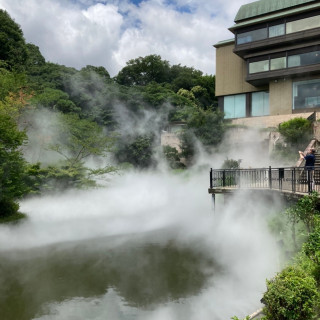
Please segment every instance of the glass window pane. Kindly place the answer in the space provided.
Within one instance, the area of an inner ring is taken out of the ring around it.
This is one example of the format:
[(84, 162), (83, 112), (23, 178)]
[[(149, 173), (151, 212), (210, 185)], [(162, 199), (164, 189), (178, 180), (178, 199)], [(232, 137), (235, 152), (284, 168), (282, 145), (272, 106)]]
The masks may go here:
[(293, 109), (315, 108), (320, 107), (320, 79), (315, 79), (317, 80), (302, 81), (293, 83)]
[(234, 97), (232, 96), (226, 96), (228, 97), (224, 97), (224, 108), (225, 118), (227, 119), (234, 118)]
[(246, 117), (246, 95), (244, 94), (240, 95), (236, 95), (235, 98), (235, 118), (236, 118)]
[(320, 51), (316, 51), (312, 52), (306, 53), (300, 55), (301, 59), (301, 64), (302, 66), (307, 65), (315, 64), (320, 63)]
[(297, 32), (314, 28), (316, 28), (320, 27), (320, 17), (318, 16), (313, 16), (315, 17), (311, 17), (289, 22), (286, 25), (286, 30), (287, 34), (295, 32)]
[(306, 65), (319, 64), (320, 62), (320, 51), (312, 51), (314, 52), (310, 52), (297, 55), (289, 56), (288, 59), (288, 67), (304, 66)]
[(239, 118), (247, 116), (246, 115), (246, 95), (244, 94), (239, 94), (241, 95), (236, 95), (228, 96), (224, 97), (224, 107), (225, 119)]
[(279, 69), (286, 68), (286, 57), (279, 57), (281, 58), (277, 58), (271, 59), (270, 64), (270, 68), (271, 70), (275, 70)]
[(246, 43), (260, 40), (268, 38), (267, 37), (267, 28), (263, 28), (261, 29), (255, 30), (243, 33), (237, 34), (237, 45)]
[(293, 67), (299, 66), (301, 65), (300, 56), (301, 55), (292, 55), (294, 56), (289, 56), (288, 59), (288, 68)]
[(261, 61), (253, 62), (249, 63), (249, 72), (250, 74), (253, 73), (268, 71), (269, 71), (269, 60), (265, 60)]
[(255, 93), (252, 93), (251, 107), (252, 105), (251, 111), (251, 115), (254, 116), (262, 116), (269, 115), (270, 111), (269, 110), (269, 93), (267, 92), (253, 92)]
[(277, 25), (269, 27), (269, 35), (270, 39), (272, 37), (280, 36), (285, 34), (285, 26), (284, 24), (281, 24)]

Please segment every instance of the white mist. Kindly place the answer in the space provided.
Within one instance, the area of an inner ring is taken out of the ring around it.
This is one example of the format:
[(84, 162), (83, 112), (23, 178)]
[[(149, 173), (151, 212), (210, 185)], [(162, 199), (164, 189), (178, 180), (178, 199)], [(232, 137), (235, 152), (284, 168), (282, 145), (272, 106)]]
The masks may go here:
[(21, 211), (28, 215), (28, 220), (16, 226), (0, 226), (0, 253), (16, 250), (28, 250), (33, 248), (104, 237), (119, 236), (143, 235), (146, 242), (153, 241), (152, 234), (161, 232), (164, 242), (173, 240), (182, 245), (193, 246), (201, 245), (209, 257), (214, 257), (224, 269), (223, 274), (211, 280), (198, 296), (171, 302), (150, 310), (139, 310), (125, 305), (119, 296), (109, 288), (103, 296), (88, 298), (78, 297), (58, 303), (53, 301), (48, 307), (48, 315), (37, 318), (42, 320), (69, 319), (105, 319), (116, 320), (120, 319), (165, 320), (223, 320), (230, 319), (233, 315), (244, 316), (261, 307), (259, 302), (265, 289), (265, 279), (274, 275), (275, 271), (279, 270), (277, 248), (274, 240), (267, 230), (267, 217), (272, 208), (270, 204), (261, 199), (251, 199), (250, 195), (240, 194), (214, 212), (210, 195), (207, 191), (209, 183), (209, 169), (188, 174), (175, 175), (164, 172), (133, 172), (115, 177), (107, 188), (84, 191), (71, 191), (60, 194), (28, 199), (21, 203)]

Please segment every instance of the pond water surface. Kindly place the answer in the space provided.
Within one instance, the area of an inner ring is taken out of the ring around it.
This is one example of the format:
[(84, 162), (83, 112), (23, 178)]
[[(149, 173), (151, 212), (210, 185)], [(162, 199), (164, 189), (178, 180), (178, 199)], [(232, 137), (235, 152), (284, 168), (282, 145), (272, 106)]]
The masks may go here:
[(114, 181), (112, 187), (88, 191), (75, 191), (26, 200), (21, 203), (21, 210), (29, 215), (26, 220), (16, 225), (0, 225), (0, 320), (29, 320), (33, 319), (50, 320), (123, 320), (226, 320), (235, 315), (244, 316), (261, 307), (259, 301), (265, 289), (265, 279), (274, 274), (278, 267), (275, 242), (267, 228), (264, 213), (271, 209), (261, 199), (259, 210), (255, 201), (250, 201), (242, 196), (231, 205), (213, 213), (211, 200), (205, 189), (206, 178), (198, 175), (197, 179), (173, 176), (145, 174), (133, 175)]

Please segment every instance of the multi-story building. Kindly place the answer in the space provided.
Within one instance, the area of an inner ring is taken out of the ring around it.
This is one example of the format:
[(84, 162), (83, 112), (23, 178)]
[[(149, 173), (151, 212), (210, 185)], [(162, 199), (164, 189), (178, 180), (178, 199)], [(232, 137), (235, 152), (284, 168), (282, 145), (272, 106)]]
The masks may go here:
[(301, 115), (306, 117), (315, 112), (320, 112), (320, 0), (260, 0), (241, 6), (235, 18), (235, 24), (228, 29), (235, 35), (233, 39), (222, 41), (216, 44), (216, 96), (218, 96), (219, 106), (224, 112), (226, 119), (231, 119), (235, 122), (246, 124), (262, 122), (264, 126), (268, 126), (268, 120), (273, 119), (270, 125)]

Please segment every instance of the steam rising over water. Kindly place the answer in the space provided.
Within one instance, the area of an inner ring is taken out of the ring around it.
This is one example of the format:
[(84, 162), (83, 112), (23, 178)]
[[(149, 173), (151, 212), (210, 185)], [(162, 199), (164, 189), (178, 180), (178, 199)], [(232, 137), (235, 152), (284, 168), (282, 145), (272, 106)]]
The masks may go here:
[[(266, 227), (267, 216), (273, 208), (264, 199), (251, 199), (242, 194), (213, 212), (211, 197), (207, 192), (209, 182), (207, 170), (189, 175), (174, 175), (163, 172), (132, 173), (116, 177), (107, 188), (85, 191), (74, 191), (26, 200), (21, 203), (21, 211), (28, 215), (27, 221), (15, 226), (0, 226), (0, 257), (3, 270), (16, 270), (16, 275), (0, 274), (2, 280), (9, 276), (11, 282), (15, 281), (32, 296), (37, 315), (33, 315), (33, 319), (105, 319), (178, 320), (182, 319), (221, 320), (230, 319), (233, 315), (244, 316), (260, 308), (259, 301), (265, 289), (265, 279), (273, 275), (278, 268), (278, 253), (274, 242)], [(66, 269), (59, 275), (65, 279), (58, 285), (57, 270), (63, 265)], [(81, 278), (86, 271), (86, 282), (80, 286), (75, 279)], [(44, 290), (49, 298), (44, 302), (39, 291)], [(1, 306), (5, 297), (4, 289), (0, 290)], [(135, 287), (134, 294), (127, 288), (126, 284)], [(61, 295), (52, 295), (54, 290), (61, 291)], [(176, 282), (176, 287), (170, 287), (171, 280)], [(152, 279), (146, 279), (152, 269)], [(2, 287), (9, 284), (1, 280)], [(170, 257), (177, 260), (170, 264)], [(47, 286), (41, 286), (41, 282), (46, 282)], [(142, 299), (134, 300), (140, 294)], [(163, 285), (167, 281), (166, 291)], [(46, 278), (51, 275), (51, 282)]]

